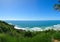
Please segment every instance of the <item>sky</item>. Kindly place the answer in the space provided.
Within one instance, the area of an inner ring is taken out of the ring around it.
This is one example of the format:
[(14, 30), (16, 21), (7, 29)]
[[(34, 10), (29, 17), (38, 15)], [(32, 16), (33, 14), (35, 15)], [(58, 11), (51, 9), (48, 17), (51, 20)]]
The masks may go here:
[(0, 20), (60, 20), (60, 12), (54, 9), (54, 4), (58, 3), (58, 1), (56, 0), (0, 0)]

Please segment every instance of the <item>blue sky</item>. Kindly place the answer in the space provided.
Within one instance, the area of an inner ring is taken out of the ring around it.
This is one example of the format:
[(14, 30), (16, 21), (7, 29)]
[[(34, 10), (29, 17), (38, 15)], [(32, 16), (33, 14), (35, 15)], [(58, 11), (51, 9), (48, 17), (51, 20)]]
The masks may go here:
[(53, 7), (56, 2), (57, 4), (57, 0), (0, 0), (0, 20), (60, 20), (60, 12), (56, 11)]

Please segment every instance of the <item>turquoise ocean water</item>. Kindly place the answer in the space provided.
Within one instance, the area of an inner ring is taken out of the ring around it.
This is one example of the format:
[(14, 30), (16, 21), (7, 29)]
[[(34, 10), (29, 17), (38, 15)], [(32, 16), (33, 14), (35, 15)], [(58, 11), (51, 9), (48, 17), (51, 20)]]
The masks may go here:
[(17, 26), (23, 28), (30, 27), (28, 28), (38, 27), (42, 27), (42, 28), (51, 26), (55, 25), (60, 24), (60, 20), (47, 20), (43, 21), (5, 21), (7, 22)]

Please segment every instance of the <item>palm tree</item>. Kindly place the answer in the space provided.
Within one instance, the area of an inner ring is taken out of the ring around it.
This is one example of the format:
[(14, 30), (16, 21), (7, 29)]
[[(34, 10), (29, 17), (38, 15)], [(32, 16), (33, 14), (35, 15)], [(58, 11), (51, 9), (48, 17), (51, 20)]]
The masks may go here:
[(60, 11), (60, 0), (58, 0), (58, 4), (55, 4), (54, 7), (55, 9)]

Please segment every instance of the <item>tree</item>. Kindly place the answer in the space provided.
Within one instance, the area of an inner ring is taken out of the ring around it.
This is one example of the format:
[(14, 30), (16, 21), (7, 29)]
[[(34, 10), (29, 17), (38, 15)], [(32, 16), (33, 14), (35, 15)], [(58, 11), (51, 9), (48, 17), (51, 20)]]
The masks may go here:
[(58, 0), (58, 4), (55, 4), (54, 7), (55, 9), (60, 11), (60, 0)]

